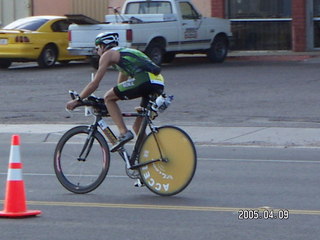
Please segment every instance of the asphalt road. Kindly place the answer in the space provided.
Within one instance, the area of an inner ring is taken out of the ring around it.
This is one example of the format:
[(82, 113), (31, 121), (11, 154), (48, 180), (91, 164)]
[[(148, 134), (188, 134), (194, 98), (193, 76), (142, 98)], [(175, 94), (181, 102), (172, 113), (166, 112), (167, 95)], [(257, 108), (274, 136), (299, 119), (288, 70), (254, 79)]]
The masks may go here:
[[(166, 92), (175, 96), (174, 104), (157, 120), (165, 123), (194, 124), (206, 126), (317, 126), (320, 121), (320, 113), (318, 105), (320, 98), (319, 90), (320, 86), (320, 58), (296, 62), (278, 62), (228, 61), (222, 64), (211, 64), (204, 58), (180, 58), (171, 64), (163, 66), (163, 74), (166, 80)], [(67, 91), (71, 88), (80, 92), (90, 79), (93, 69), (87, 64), (74, 63), (69, 66), (58, 66), (52, 69), (40, 69), (34, 64), (15, 64), (11, 69), (0, 72), (1, 93), (0, 118), (1, 123), (27, 123), (48, 122), (59, 123), (85, 122), (84, 118), (81, 113), (70, 119), (64, 108), (69, 98)], [(112, 69), (106, 76), (96, 94), (98, 96), (103, 96), (108, 89), (114, 86), (118, 74)], [(131, 110), (139, 101), (126, 101), (121, 104), (122, 110)]]
[[(196, 145), (199, 159), (196, 175), (188, 188), (177, 196), (165, 198), (154, 195), (145, 188), (134, 188), (132, 180), (125, 176), (123, 164), (116, 155), (112, 155), (113, 161), (106, 181), (95, 192), (85, 195), (76, 195), (67, 192), (57, 181), (52, 166), (52, 158), (55, 142), (42, 143), (23, 143), (21, 150), (29, 209), (38, 209), (43, 211), (42, 216), (25, 219), (0, 219), (0, 239), (66, 239), (70, 240), (99, 239), (156, 239), (254, 239), (313, 240), (319, 237), (320, 214), (319, 209), (320, 192), (319, 187), (319, 148), (303, 147), (298, 148), (234, 147)], [(318, 110), (320, 79), (319, 61), (287, 62), (248, 62), (228, 61), (223, 64), (213, 65), (202, 58), (196, 59), (177, 59), (173, 64), (162, 67), (167, 85), (167, 93), (175, 94), (175, 100), (171, 107), (156, 120), (160, 123), (172, 123), (181, 126), (240, 126), (256, 127), (264, 126), (314, 128), (319, 127), (320, 115)], [(1, 99), (2, 99), (0, 119), (1, 124), (40, 123), (84, 123), (92, 122), (76, 112), (72, 118), (64, 111), (64, 106), (69, 97), (66, 90), (73, 89), (80, 91), (89, 80), (92, 70), (89, 65), (76, 63), (67, 67), (59, 66), (52, 69), (39, 69), (33, 64), (17, 64), (8, 70), (0, 72)], [(0, 184), (5, 185), (10, 143), (0, 142)], [(251, 212), (257, 210), (262, 211), (262, 207), (274, 212), (277, 219), (240, 220), (241, 210)], [(116, 72), (111, 70), (96, 95), (102, 96), (107, 88), (112, 87), (116, 78)], [(122, 110), (130, 110), (136, 105), (137, 101), (121, 103)], [(280, 219), (279, 209), (288, 210), (289, 219)], [(0, 199), (4, 199), (4, 192), (0, 189)]]
[[(1, 239), (31, 239), (35, 240), (46, 239), (75, 239), (79, 240), (90, 239), (153, 239), (157, 240), (168, 239), (261, 239), (306, 240), (317, 239), (320, 233), (318, 228), (320, 216), (319, 205), (320, 198), (319, 177), (320, 166), (318, 161), (319, 149), (303, 149), (243, 148), (196, 146), (199, 153), (198, 169), (193, 181), (185, 191), (174, 197), (158, 197), (144, 188), (134, 188), (132, 180), (125, 176), (124, 167), (118, 156), (113, 153), (110, 171), (104, 183), (94, 192), (84, 195), (78, 195), (67, 192), (58, 182), (54, 175), (52, 165), (52, 154), (55, 143), (43, 143), (41, 144), (25, 144), (20, 147), (24, 165), (24, 179), (26, 186), (29, 209), (37, 209), (43, 212), (41, 216), (24, 219), (0, 219)], [(263, 212), (262, 207), (267, 207), (269, 211), (274, 210), (274, 215), (279, 219), (239, 219), (241, 210), (250, 211), (259, 209), (261, 216)], [(5, 183), (6, 156), (10, 154), (7, 146), (1, 145), (0, 182)], [(288, 211), (288, 219), (280, 219), (279, 209)], [(0, 199), (4, 199), (4, 192), (0, 192)]]

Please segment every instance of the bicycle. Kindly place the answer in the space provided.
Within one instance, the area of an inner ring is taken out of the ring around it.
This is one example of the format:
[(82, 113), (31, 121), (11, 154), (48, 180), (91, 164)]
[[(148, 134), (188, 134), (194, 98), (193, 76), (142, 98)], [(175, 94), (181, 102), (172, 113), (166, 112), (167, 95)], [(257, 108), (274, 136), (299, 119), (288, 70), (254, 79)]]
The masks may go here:
[[(170, 103), (172, 99), (164, 95), (153, 94), (148, 97), (148, 106), (136, 112), (121, 113), (123, 117), (142, 117), (143, 119), (133, 150), (130, 156), (124, 146), (117, 150), (119, 154), (124, 161), (126, 166), (126, 174), (133, 179), (137, 179), (140, 186), (144, 184), (151, 191), (156, 194), (164, 196), (169, 196), (177, 194), (183, 190), (188, 186), (192, 179), (196, 170), (197, 160), (196, 150), (194, 144), (188, 134), (181, 129), (175, 126), (167, 125), (159, 127), (154, 126), (152, 121), (158, 116), (158, 112), (163, 111)], [(93, 96), (91, 96), (86, 99), (81, 100), (78, 107), (85, 106), (87, 115), (93, 115), (95, 120), (90, 126), (77, 126), (64, 133), (58, 142), (54, 154), (54, 169), (57, 177), (62, 186), (73, 193), (82, 194), (90, 192), (96, 189), (104, 180), (108, 172), (110, 164), (110, 156), (109, 147), (105, 135), (111, 144), (117, 143), (117, 138), (103, 118), (110, 117), (106, 106), (103, 99)], [(74, 100), (78, 94), (73, 91), (68, 91)], [(147, 126), (150, 132), (146, 135)]]

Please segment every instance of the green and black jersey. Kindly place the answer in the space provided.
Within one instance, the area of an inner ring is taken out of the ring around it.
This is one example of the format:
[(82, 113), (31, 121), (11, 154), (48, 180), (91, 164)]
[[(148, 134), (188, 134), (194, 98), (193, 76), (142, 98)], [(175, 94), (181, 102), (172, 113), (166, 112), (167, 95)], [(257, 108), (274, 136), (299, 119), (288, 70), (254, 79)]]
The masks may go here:
[(161, 68), (154, 63), (142, 52), (138, 50), (127, 48), (116, 47), (111, 49), (117, 51), (120, 53), (120, 59), (119, 63), (115, 65), (115, 68), (122, 72), (131, 77), (135, 77), (138, 73), (143, 72), (148, 72), (152, 73), (156, 75), (160, 74)]
[(126, 81), (120, 83), (114, 87), (114, 92), (120, 99), (125, 100), (143, 97), (141, 104), (145, 108), (148, 101), (146, 100), (149, 94), (162, 94), (164, 87), (164, 79), (160, 72), (161, 68), (151, 61), (145, 54), (138, 50), (127, 48), (116, 47), (111, 49), (120, 52), (120, 58), (119, 63), (113, 66), (119, 71), (125, 74), (131, 78)]

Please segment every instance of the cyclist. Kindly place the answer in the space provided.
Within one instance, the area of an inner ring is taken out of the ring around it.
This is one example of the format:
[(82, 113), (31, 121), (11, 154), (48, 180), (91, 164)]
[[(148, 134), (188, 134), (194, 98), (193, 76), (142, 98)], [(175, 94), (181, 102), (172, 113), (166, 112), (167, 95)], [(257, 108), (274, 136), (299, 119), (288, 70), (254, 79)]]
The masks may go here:
[[(118, 33), (112, 32), (99, 33), (95, 40), (96, 50), (100, 58), (99, 63), (99, 67), (93, 79), (81, 92), (78, 99), (72, 100), (67, 103), (67, 109), (72, 110), (77, 106), (78, 101), (89, 96), (98, 88), (100, 83), (108, 69), (111, 66), (115, 67), (119, 72), (118, 80), (116, 86), (107, 91), (104, 97), (105, 104), (106, 104), (110, 115), (119, 130), (120, 134), (118, 143), (114, 145), (111, 149), (112, 152), (116, 151), (126, 143), (134, 138), (133, 133), (126, 127), (119, 107), (117, 103), (118, 100), (127, 100), (142, 97), (141, 107), (146, 107), (147, 102), (145, 100), (149, 94), (154, 93), (162, 94), (164, 87), (164, 79), (160, 73), (161, 69), (154, 63), (143, 53), (141, 51), (132, 49), (119, 47), (119, 37)], [(137, 118), (133, 126), (134, 131), (137, 133), (139, 130), (141, 122), (141, 118)]]

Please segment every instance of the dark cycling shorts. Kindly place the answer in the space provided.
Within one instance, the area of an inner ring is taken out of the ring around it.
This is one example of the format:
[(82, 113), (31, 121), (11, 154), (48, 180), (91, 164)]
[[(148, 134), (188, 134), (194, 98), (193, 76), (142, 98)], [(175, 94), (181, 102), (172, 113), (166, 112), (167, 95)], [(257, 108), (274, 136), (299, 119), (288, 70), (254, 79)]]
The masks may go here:
[(116, 95), (122, 100), (127, 100), (142, 97), (141, 106), (145, 108), (147, 103), (149, 94), (156, 94), (160, 95), (163, 91), (164, 87), (164, 83), (163, 78), (159, 73), (159, 75), (155, 75), (151, 73), (145, 72), (139, 72), (133, 79), (129, 79), (117, 85), (113, 89)]

